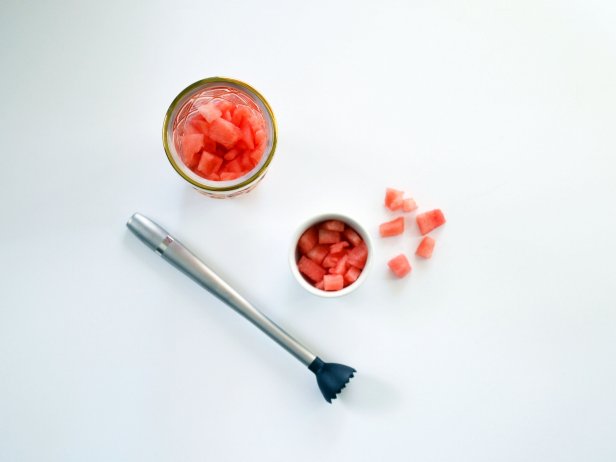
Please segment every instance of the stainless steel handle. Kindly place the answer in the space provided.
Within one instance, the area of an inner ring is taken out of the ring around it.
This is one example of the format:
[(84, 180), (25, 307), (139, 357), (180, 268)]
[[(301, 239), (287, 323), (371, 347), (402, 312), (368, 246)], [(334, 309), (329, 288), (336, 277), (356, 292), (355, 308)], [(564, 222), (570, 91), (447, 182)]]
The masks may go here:
[(127, 227), (149, 247), (174, 266), (246, 318), (301, 362), (308, 367), (317, 357), (292, 337), (239, 294), (202, 261), (160, 226), (148, 218), (136, 212), (127, 223)]

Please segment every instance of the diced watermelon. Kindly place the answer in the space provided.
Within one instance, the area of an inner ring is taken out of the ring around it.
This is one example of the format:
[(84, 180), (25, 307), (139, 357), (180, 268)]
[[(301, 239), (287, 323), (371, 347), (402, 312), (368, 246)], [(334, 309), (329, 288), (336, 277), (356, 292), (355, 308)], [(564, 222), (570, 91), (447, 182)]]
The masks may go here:
[(323, 229), (325, 229), (330, 231), (334, 231), (343, 232), (345, 229), (345, 224), (342, 222), (338, 220), (330, 220), (326, 221), (321, 225)]
[(232, 172), (226, 171), (220, 173), (220, 180), (223, 181), (228, 181), (233, 180), (241, 176), (241, 174), (236, 172)]
[(256, 164), (249, 154), (245, 153), (242, 153), (238, 158), (244, 172), (247, 172), (253, 169)]
[(234, 103), (224, 99), (215, 99), (213, 101), (220, 110), (224, 113), (224, 112), (229, 110), (234, 107)]
[(329, 269), (329, 273), (332, 274), (336, 274), (343, 275), (347, 272), (348, 266), (347, 262), (348, 258), (347, 255), (343, 255), (338, 261), (335, 267)]
[(326, 273), (324, 269), (316, 263), (305, 256), (302, 256), (297, 264), (299, 271), (314, 282), (318, 282), (321, 281)]
[(434, 229), (442, 225), (446, 222), (444, 215), (440, 209), (436, 209), (417, 215), (416, 220), (421, 234), (424, 235), (428, 233)]
[(358, 267), (351, 266), (344, 275), (344, 279), (345, 285), (349, 285), (356, 281), (359, 277), (361, 273), (361, 269), (357, 268)]
[(388, 265), (390, 269), (398, 278), (402, 278), (411, 272), (411, 266), (407, 258), (404, 254), (400, 254), (389, 261)]
[(235, 148), (234, 148), (230, 150), (223, 156), (225, 160), (230, 161), (231, 161), (236, 158), (239, 153), (239, 150)]
[(206, 151), (204, 151), (201, 156), (201, 158), (197, 167), (198, 171), (207, 178), (213, 174), (217, 173), (221, 166), (223, 161), (222, 158), (219, 157)]
[(217, 153), (217, 146), (216, 142), (212, 140), (209, 136), (205, 135), (204, 134), (203, 140), (204, 138), (203, 145), (203, 149), (208, 152), (213, 153)]
[(211, 123), (222, 116), (222, 112), (220, 108), (215, 104), (211, 102), (206, 104), (198, 107), (198, 111), (205, 119), (209, 123)]
[(211, 123), (209, 129), (209, 134), (210, 138), (228, 148), (232, 147), (240, 137), (240, 130), (230, 122), (222, 118), (218, 118)]
[(328, 254), (325, 258), (322, 263), (323, 268), (331, 268), (336, 266), (338, 262), (339, 259), (340, 258), (334, 255)]
[(315, 286), (317, 289), (324, 290), (324, 284), (323, 280), (320, 281), (315, 284)]
[(203, 116), (199, 114), (195, 114), (188, 119), (185, 124), (184, 135), (193, 134), (207, 134), (209, 130), (209, 125), (203, 117)]
[[(254, 136), (254, 140), (256, 144), (260, 144), (260, 143), (265, 141), (266, 139), (266, 134), (264, 130), (262, 129), (258, 129), (257, 131), (256, 129)], [(252, 125), (253, 127), (255, 126), (253, 125)]]
[(398, 235), (403, 233), (405, 226), (405, 222), (403, 217), (399, 217), (395, 219), (380, 225), (379, 230), (381, 237), (389, 237)]
[(368, 254), (367, 247), (363, 241), (360, 245), (354, 247), (347, 252), (347, 260), (349, 264), (358, 268), (363, 269), (367, 260)]
[(344, 287), (344, 283), (343, 276), (338, 274), (333, 275), (324, 275), (323, 279), (324, 285), (324, 291), (336, 291), (341, 289)]
[(251, 127), (247, 120), (243, 120), (241, 124), (240, 131), (241, 129), (241, 139), (245, 142), (248, 149), (253, 150), (255, 145), (252, 132)]
[(222, 118), (232, 123), (232, 115), (230, 111), (229, 110), (225, 110), (222, 116)]
[(346, 227), (345, 231), (344, 229), (344, 234), (347, 240), (354, 246), (356, 246), (362, 243), (363, 241), (360, 235), (350, 227)]
[(305, 231), (301, 236), (298, 242), (298, 247), (301, 253), (306, 254), (316, 246), (318, 242), (318, 232), (316, 227), (312, 226)]
[(261, 142), (250, 154), (250, 158), (254, 161), (255, 165), (260, 161), (262, 157), (265, 150), (265, 143)]
[(403, 200), (402, 209), (403, 212), (410, 212), (416, 210), (418, 207), (414, 199), (412, 198), (407, 198)]
[(431, 258), (435, 244), (435, 240), (429, 236), (425, 236), (420, 243), (415, 253), (419, 256), (426, 259)]
[(385, 205), (388, 209), (393, 211), (397, 210), (401, 208), (403, 204), (403, 196), (404, 192), (391, 188), (387, 188), (385, 198)]
[(236, 108), (235, 112), (234, 112), (232, 121), (236, 126), (240, 127), (244, 119), (253, 115), (251, 110), (248, 106), (240, 104)]
[(330, 248), (329, 252), (334, 255), (335, 255), (343, 251), (344, 251), (345, 248), (350, 246), (349, 242), (345, 241), (340, 241), (340, 242), (330, 245)]
[(329, 252), (329, 246), (319, 244), (314, 246), (311, 250), (306, 253), (306, 256), (314, 261), (319, 264), (322, 264), (325, 258)]
[(200, 134), (191, 134), (182, 136), (182, 159), (186, 165), (190, 168), (194, 168), (198, 164), (199, 160), (199, 153), (203, 147), (203, 143), (204, 135)]
[(341, 239), (340, 232), (336, 231), (331, 231), (321, 228), (320, 228), (318, 232), (318, 239), (320, 244), (334, 244), (340, 242)]

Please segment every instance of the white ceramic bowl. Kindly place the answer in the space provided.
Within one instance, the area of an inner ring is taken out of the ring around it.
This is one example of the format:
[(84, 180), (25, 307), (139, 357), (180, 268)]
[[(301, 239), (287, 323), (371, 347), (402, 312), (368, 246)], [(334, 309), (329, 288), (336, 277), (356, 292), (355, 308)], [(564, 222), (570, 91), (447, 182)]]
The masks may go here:
[[(289, 263), (291, 271), (298, 283), (309, 292), (320, 297), (331, 298), (343, 296), (357, 289), (364, 281), (367, 277), (373, 261), (373, 245), (370, 236), (362, 225), (355, 220), (345, 215), (337, 213), (324, 213), (316, 216), (302, 223), (294, 234), (291, 241), (291, 247), (289, 253)], [(299, 239), (305, 230), (311, 226), (320, 222), (333, 219), (341, 221), (353, 228), (362, 238), (367, 246), (368, 254), (365, 266), (362, 271), (358, 279), (352, 284), (338, 291), (326, 291), (318, 289), (309, 283), (301, 274), (297, 266), (298, 255), (297, 244)]]

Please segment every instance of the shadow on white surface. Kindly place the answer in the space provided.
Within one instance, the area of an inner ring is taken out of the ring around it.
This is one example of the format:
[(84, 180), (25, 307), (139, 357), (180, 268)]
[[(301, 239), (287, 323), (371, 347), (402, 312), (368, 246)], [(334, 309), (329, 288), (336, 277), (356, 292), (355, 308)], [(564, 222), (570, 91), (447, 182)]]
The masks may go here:
[(341, 394), (337, 398), (340, 402), (361, 412), (372, 413), (380, 413), (390, 411), (398, 406), (401, 401), (401, 396), (397, 390), (390, 384), (374, 376), (359, 373), (347, 385)]

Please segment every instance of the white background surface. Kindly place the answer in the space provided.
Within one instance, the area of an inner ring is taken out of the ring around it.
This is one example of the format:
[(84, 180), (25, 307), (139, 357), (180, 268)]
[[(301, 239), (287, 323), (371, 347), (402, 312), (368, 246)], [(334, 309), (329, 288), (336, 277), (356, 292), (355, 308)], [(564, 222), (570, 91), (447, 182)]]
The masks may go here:
[[(271, 2), (4, 2), (0, 6), (2, 167), (0, 171), (0, 459), (4, 461), (376, 461), (612, 461), (616, 459), (615, 275), (616, 125), (616, 9), (612, 1)], [(279, 122), (280, 145), (266, 180), (251, 194), (228, 202), (205, 199), (181, 181), (165, 160), (160, 138), (163, 114), (176, 93), (195, 80), (213, 75), (229, 75), (250, 82), (270, 100)], [(416, 227), (401, 238), (376, 242), (376, 267), (364, 287), (342, 300), (321, 300), (300, 289), (287, 268), (288, 238), (300, 221), (329, 209), (351, 214), (376, 233), (378, 223), (391, 218), (381, 205), (386, 185), (410, 190), (424, 210), (439, 206), (449, 220), (437, 233), (434, 259), (415, 263), (412, 277), (398, 282), (387, 275), (385, 261), (400, 251), (412, 253), (418, 241)], [(194, 249), (271, 316), (326, 358), (352, 364), (360, 373), (333, 406), (322, 401), (311, 374), (241, 318), (154, 255), (125, 230), (125, 221), (135, 210), (152, 216)]]

